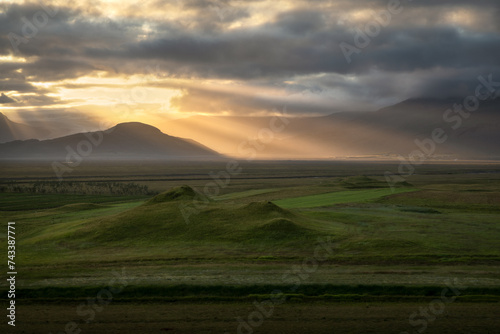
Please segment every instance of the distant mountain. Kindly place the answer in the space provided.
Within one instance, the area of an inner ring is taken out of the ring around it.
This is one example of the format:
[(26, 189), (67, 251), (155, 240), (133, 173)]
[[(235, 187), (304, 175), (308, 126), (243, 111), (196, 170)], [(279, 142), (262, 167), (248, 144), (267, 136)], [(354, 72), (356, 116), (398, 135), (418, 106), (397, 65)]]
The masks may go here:
[[(466, 116), (462, 116), (452, 110), (455, 104), (460, 105), (461, 100), (457, 98), (444, 100), (430, 99), (410, 99), (389, 107), (373, 112), (359, 113), (351, 115), (347, 113), (333, 114), (321, 119), (321, 127), (315, 127), (314, 137), (323, 142), (329, 142), (333, 146), (341, 142), (342, 152), (346, 155), (358, 156), (363, 155), (398, 155), (407, 156), (412, 152), (421, 148), (416, 142), (429, 142), (432, 138), (432, 132), (441, 128), (446, 139), (443, 143), (435, 143), (434, 157), (439, 158), (479, 159), (486, 158), (500, 158), (500, 101), (485, 101), (481, 103), (480, 108)], [(295, 133), (298, 137), (303, 136), (307, 137), (312, 135), (308, 128), (305, 132)], [(467, 115), (465, 108), (462, 108), (463, 115)]]
[(81, 158), (113, 160), (118, 159), (124, 160), (147, 159), (161, 160), (178, 159), (199, 159), (220, 157), (218, 153), (192, 140), (175, 137), (165, 134), (155, 127), (141, 123), (133, 122), (119, 124), (107, 130), (85, 133), (81, 133), (44, 141), (33, 140), (16, 141), (0, 144), (0, 158), (5, 159), (41, 159), (76, 162)]
[(0, 143), (2, 143), (17, 140), (21, 140), (41, 138), (45, 137), (49, 134), (47, 130), (23, 124), (10, 121), (4, 114), (0, 113)]
[[(64, 159), (68, 153), (68, 147), (76, 152), (86, 149), (85, 143), (90, 141), (87, 137), (99, 139), (102, 135), (104, 139), (98, 146), (91, 142), (91, 157), (102, 159), (181, 159), (204, 157), (215, 157), (219, 154), (210, 148), (227, 155), (232, 155), (244, 159), (310, 159), (353, 158), (394, 159), (400, 156), (406, 157), (421, 148), (416, 144), (430, 140), (435, 129), (442, 129), (447, 138), (444, 142), (434, 144), (432, 155), (426, 159), (500, 159), (500, 99), (481, 101), (478, 110), (468, 113), (464, 108), (453, 111), (454, 105), (462, 103), (463, 99), (412, 99), (372, 112), (342, 112), (320, 117), (293, 117), (197, 116), (169, 121), (161, 125), (167, 135), (154, 127), (139, 123), (123, 123), (103, 132), (82, 133), (49, 140), (25, 140), (0, 145), (0, 157), (5, 159), (32, 158)], [(44, 138), (28, 135), (34, 133), (33, 128), (12, 122), (0, 113), (0, 134), (7, 138)]]
[[(467, 159), (500, 158), (500, 101), (482, 101), (478, 110), (473, 112), (466, 118), (457, 113), (446, 111), (464, 100), (458, 99), (412, 99), (372, 112), (342, 112), (320, 117), (285, 118), (281, 120), (271, 117), (214, 117), (198, 116), (172, 121), (166, 124), (165, 128), (174, 135), (178, 132), (197, 140), (204, 138), (204, 143), (212, 147), (226, 146), (224, 153), (231, 155), (256, 154), (257, 158), (281, 159), (294, 158), (373, 157), (394, 158), (400, 155), (405, 157), (419, 148), (415, 142), (432, 138), (433, 129), (441, 128), (447, 137), (446, 141), (437, 144), (431, 158), (442, 159)], [(268, 132), (274, 128), (279, 131)], [(253, 143), (248, 138), (256, 139)]]

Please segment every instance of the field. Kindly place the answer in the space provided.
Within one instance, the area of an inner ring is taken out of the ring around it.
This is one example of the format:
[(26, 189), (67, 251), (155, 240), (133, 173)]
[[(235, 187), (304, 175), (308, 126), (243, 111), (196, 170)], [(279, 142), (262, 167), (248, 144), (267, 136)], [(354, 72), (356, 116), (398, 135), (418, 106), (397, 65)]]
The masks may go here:
[[(16, 222), (16, 245), (18, 322), (17, 333), (63, 332), (67, 323), (76, 323), (83, 332), (96, 333), (132, 332), (213, 333), (330, 332), (355, 333), (420, 332), (425, 321), (427, 333), (494, 333), (498, 327), (500, 286), (500, 163), (431, 163), (417, 167), (417, 172), (390, 189), (384, 176), (385, 171), (397, 171), (398, 165), (385, 162), (330, 162), (285, 161), (242, 163), (240, 173), (227, 177), (225, 162), (207, 162), (201, 167), (195, 163), (88, 163), (76, 169), (64, 181), (64, 191), (73, 193), (0, 192), (0, 218), (4, 227), (1, 248), (7, 250), (7, 221)], [(49, 166), (3, 162), (1, 184), (13, 184), (22, 189), (32, 189), (36, 182), (53, 180)], [(147, 187), (149, 194), (88, 194), (76, 192), (98, 182), (134, 184)], [(432, 321), (420, 315), (411, 320), (410, 316), (421, 308), (435, 307), (435, 301), (447, 296), (448, 300)], [(274, 312), (261, 322), (247, 320), (259, 303), (272, 304)], [(244, 318), (249, 329), (243, 330), (238, 317)], [(280, 303), (273, 302), (274, 291), (279, 291)], [(86, 322), (93, 311), (95, 317)]]
[[(34, 319), (22, 325), (28, 333), (36, 333), (63, 332), (67, 324), (66, 318), (74, 321), (75, 330), (80, 329), (82, 333), (106, 334), (111, 333), (233, 333), (248, 333), (252, 330), (256, 333), (340, 333), (352, 334), (361, 333), (396, 333), (409, 332), (413, 329), (408, 323), (408, 315), (418, 311), (422, 303), (405, 303), (401, 304), (387, 303), (315, 303), (291, 302), (276, 307), (269, 318), (264, 320), (261, 326), (249, 328), (235, 320), (239, 317), (245, 317), (255, 311), (251, 302), (243, 303), (147, 303), (133, 304), (111, 303), (88, 324), (74, 316), (78, 303), (46, 305), (28, 305), (23, 308)], [(427, 324), (418, 324), (417, 330), (425, 328), (425, 333), (434, 334), (477, 333), (493, 333), (500, 325), (498, 314), (498, 306), (492, 303), (486, 304), (462, 304), (456, 303), (449, 306), (439, 318)]]

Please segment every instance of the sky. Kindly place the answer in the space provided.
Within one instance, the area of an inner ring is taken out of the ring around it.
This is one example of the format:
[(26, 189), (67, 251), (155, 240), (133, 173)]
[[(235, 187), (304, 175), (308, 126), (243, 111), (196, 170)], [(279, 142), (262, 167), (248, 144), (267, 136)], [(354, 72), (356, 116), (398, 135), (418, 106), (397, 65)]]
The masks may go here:
[(273, 115), (285, 108), (290, 116), (325, 115), (341, 111), (370, 111), (411, 98), (443, 98), (468, 96), (474, 90), (478, 75), (500, 77), (500, 2), (496, 0), (400, 0), (293, 0), (141, 0), (9, 1), (1, 0), (0, 8), (0, 111), (14, 120), (32, 124), (49, 123), (70, 131), (89, 130), (126, 121), (140, 121), (155, 125), (173, 119), (199, 115), (227, 115), (252, 116)]

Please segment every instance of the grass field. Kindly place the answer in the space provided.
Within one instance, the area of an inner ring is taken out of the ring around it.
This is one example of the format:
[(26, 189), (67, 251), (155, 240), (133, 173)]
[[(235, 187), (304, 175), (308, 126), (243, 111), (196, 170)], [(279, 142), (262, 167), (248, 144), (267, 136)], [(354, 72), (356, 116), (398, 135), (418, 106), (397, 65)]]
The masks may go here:
[(146, 198), (143, 196), (114, 196), (92, 195), (53, 194), (37, 194), (15, 193), (0, 193), (0, 211), (6, 211), (41, 210), (61, 207), (65, 205), (78, 203), (91, 204), (98, 204), (124, 202), (132, 201)]
[[(256, 332), (294, 332), (289, 325), (301, 313), (304, 317), (304, 327), (319, 333), (334, 329), (344, 332), (390, 332), (407, 331), (410, 310), (427, 305), (452, 280), (466, 287), (455, 303), (451, 304), (444, 314), (426, 332), (450, 333), (457, 329), (455, 321), (460, 318), (469, 333), (489, 333), (498, 325), (491, 315), (500, 309), (500, 165), (423, 165), (420, 172), (392, 191), (386, 184), (382, 173), (392, 167), (382, 163), (358, 164), (315, 162), (259, 163), (249, 165), (213, 198), (203, 195), (204, 186), (213, 180), (207, 175), (221, 166), (214, 163), (200, 169), (190, 165), (144, 166), (134, 168), (89, 166), (75, 171), (73, 181), (109, 182), (113, 171), (113, 182), (136, 182), (161, 193), (155, 196), (84, 195), (0, 193), (0, 221), (16, 221), (16, 256), (19, 296), (25, 305), (19, 308), (20, 323), (27, 333), (48, 332), (76, 317), (66, 313), (58, 319), (52, 314), (76, 300), (85, 300), (107, 286), (115, 273), (122, 273), (129, 284), (99, 316), (100, 320), (85, 325), (88, 332), (127, 332), (132, 322), (147, 332), (162, 332), (162, 327), (177, 332), (237, 332), (236, 310), (243, 318), (256, 300), (260, 300), (275, 288), (290, 296)], [(37, 175), (46, 177), (39, 169), (31, 170), (26, 166), (16, 167), (6, 167), (8, 182), (33, 182)], [(281, 168), (280, 177), (269, 177), (269, 168)], [(320, 245), (329, 249), (320, 260), (316, 252)], [(129, 320), (118, 321), (117, 314), (129, 314)], [(5, 234), (0, 240), (0, 248), (7, 249)], [(368, 312), (373, 302), (378, 305), (375, 313)], [(328, 309), (338, 310), (343, 315), (333, 316)], [(171, 318), (155, 311), (174, 312)], [(17, 173), (23, 167), (29, 180)], [(365, 319), (365, 325), (355, 325), (356, 319)], [(489, 316), (475, 316), (480, 308)], [(195, 317), (200, 312), (207, 316)], [(397, 320), (390, 314), (399, 314)]]
[(344, 203), (361, 203), (394, 194), (404, 193), (417, 190), (415, 189), (395, 189), (394, 191), (389, 188), (383, 189), (369, 189), (363, 190), (339, 191), (330, 193), (306, 196), (302, 197), (283, 199), (275, 202), (278, 206), (285, 208), (306, 208), (328, 206)]

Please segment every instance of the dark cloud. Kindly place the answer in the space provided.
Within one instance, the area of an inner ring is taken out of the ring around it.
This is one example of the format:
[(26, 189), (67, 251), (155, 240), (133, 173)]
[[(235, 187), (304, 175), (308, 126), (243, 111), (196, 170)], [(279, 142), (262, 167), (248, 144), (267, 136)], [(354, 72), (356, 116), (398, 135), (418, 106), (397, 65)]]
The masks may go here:
[(19, 74), (21, 73), (15, 72), (23, 68), (23, 63), (17, 62), (1, 63), (0, 61), (0, 80), (14, 77), (15, 78), (22, 78), (23, 76)]
[[(242, 2), (226, 0), (197, 0), (177, 1), (146, 1), (143, 8), (136, 3), (124, 5), (124, 15), (108, 18), (107, 13), (80, 7), (71, 8), (67, 5), (58, 8), (58, 13), (27, 42), (19, 45), (19, 55), (28, 59), (25, 63), (14, 61), (0, 64), (0, 78), (6, 86), (1, 90), (8, 91), (45, 93), (31, 85), (30, 81), (53, 81), (76, 78), (99, 71), (102, 75), (111, 76), (143, 74), (147, 64), (159, 64), (165, 76), (172, 78), (215, 79), (237, 80), (250, 86), (280, 87), (292, 95), (316, 96), (316, 100), (304, 98), (304, 102), (293, 100), (291, 109), (303, 112), (326, 112), (344, 104), (342, 96), (350, 98), (355, 107), (366, 107), (370, 100), (377, 103), (419, 96), (461, 96), (472, 88), (479, 74), (500, 73), (499, 1), (490, 0), (402, 1), (403, 12), (391, 16), (390, 22), (370, 37), (363, 33), (366, 45), (360, 46), (356, 40), (369, 24), (374, 24), (375, 14), (387, 9), (388, 0), (371, 0), (359, 1), (337, 0), (294, 1), (287, 9), (270, 14), (261, 23), (245, 27), (233, 26), (239, 20), (252, 18), (251, 4), (262, 4), (265, 0)], [(174, 99), (172, 103), (184, 109), (204, 107), (206, 113), (240, 109), (240, 113), (270, 109), (282, 104), (287, 95), (272, 98), (250, 97), (190, 87), (184, 96)], [(38, 3), (0, 4), (0, 55), (14, 54), (8, 35), (12, 32), (22, 35), (23, 17), (31, 18), (40, 8)], [(186, 13), (182, 18), (167, 15), (162, 19), (154, 16), (140, 17), (139, 13), (166, 8)], [(340, 46), (343, 42), (358, 48), (348, 63)], [(352, 13), (367, 11), (361, 19)], [(214, 101), (210, 105), (202, 101)]]
[[(163, 67), (173, 76), (210, 78), (253, 79), (264, 77), (279, 77), (284, 78), (294, 75), (328, 72), (347, 74), (352, 73), (356, 74), (365, 73), (374, 67), (389, 71), (409, 71), (441, 67), (459, 68), (475, 66), (476, 64), (497, 66), (500, 53), (500, 36), (492, 33), (476, 34), (464, 33), (462, 28), (453, 26), (427, 27), (409, 27), (402, 31), (399, 27), (386, 27), (363, 48), (359, 48), (359, 54), (353, 54), (351, 64), (347, 63), (339, 44), (343, 42), (356, 46), (355, 39), (358, 33), (355, 29), (326, 22), (321, 11), (296, 11), (280, 14), (272, 24), (246, 30), (225, 31), (214, 35), (201, 33), (197, 31), (184, 31), (170, 32), (158, 38), (117, 45), (113, 48), (84, 48), (83, 54), (104, 66), (112, 59), (120, 59), (121, 64), (147, 59), (161, 62)], [(130, 71), (130, 65), (121, 67)]]
[[(224, 26), (232, 23), (238, 20), (250, 17), (247, 8), (233, 4), (234, 1), (226, 0), (188, 0), (180, 2), (182, 8), (194, 11), (193, 15), (197, 18), (188, 24), (192, 29), (201, 30), (207, 32), (214, 32), (223, 30)], [(246, 3), (251, 3), (251, 0)]]
[(10, 78), (8, 79), (0, 80), (0, 89), (7, 92), (11, 91), (28, 93), (29, 92), (34, 92), (39, 90), (23, 78)]
[(282, 28), (287, 33), (292, 34), (296, 36), (301, 36), (311, 34), (317, 32), (321, 30), (325, 27), (327, 19), (322, 12), (306, 9), (298, 9), (279, 14), (276, 20), (276, 26)]
[(90, 73), (97, 69), (95, 66), (91, 65), (89, 60), (68, 59), (46, 58), (41, 58), (24, 66), (25, 73), (41, 81), (55, 81), (70, 78), (76, 78)]
[(4, 104), (17, 102), (15, 100), (7, 96), (3, 93), (1, 93), (0, 98), (0, 104)]

